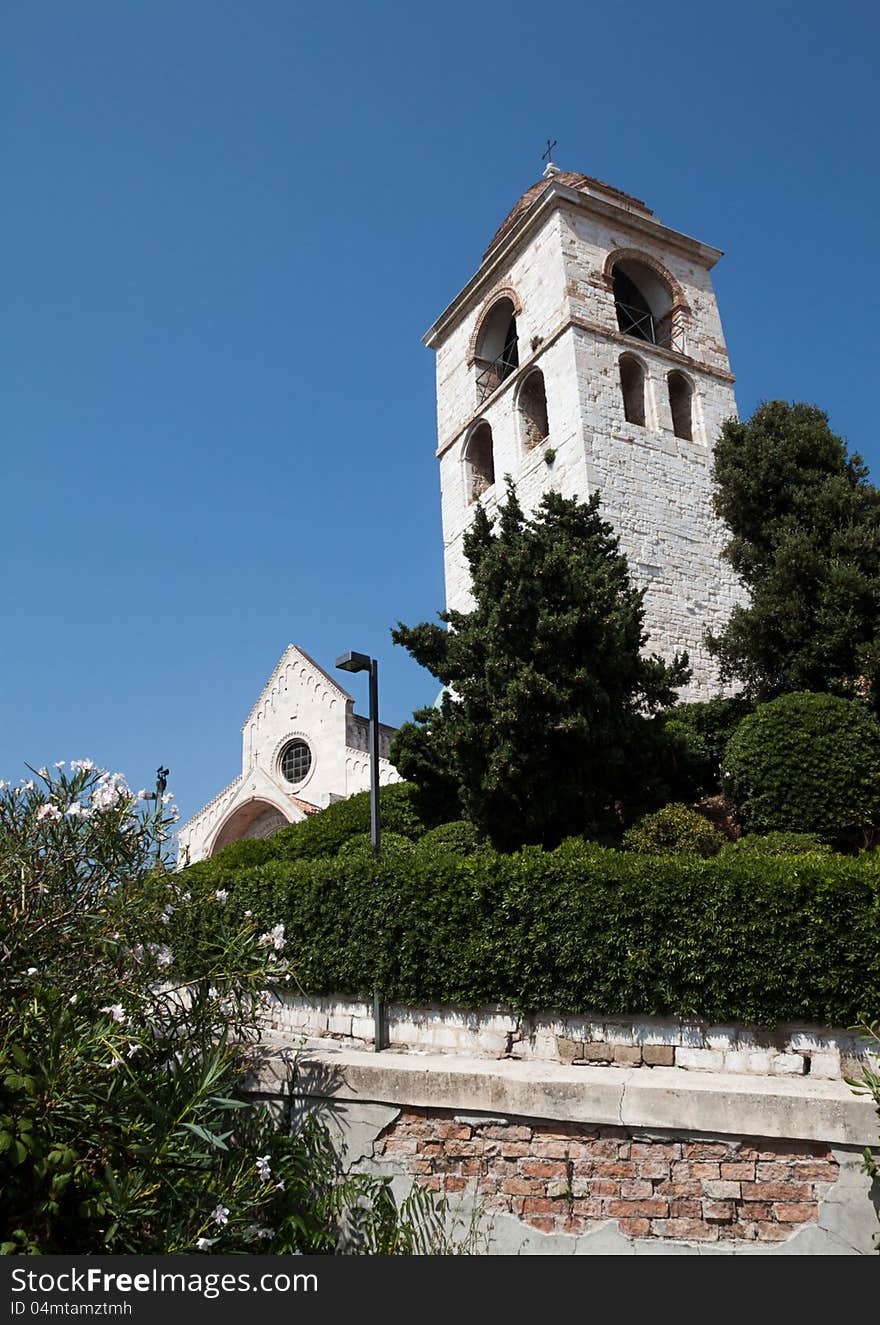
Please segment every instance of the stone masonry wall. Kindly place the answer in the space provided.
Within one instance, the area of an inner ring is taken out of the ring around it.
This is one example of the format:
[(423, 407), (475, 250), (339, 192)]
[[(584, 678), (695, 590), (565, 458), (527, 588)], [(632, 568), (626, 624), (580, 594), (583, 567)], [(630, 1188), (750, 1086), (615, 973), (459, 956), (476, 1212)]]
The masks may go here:
[(472, 1191), (487, 1215), (508, 1213), (543, 1233), (584, 1234), (601, 1221), (616, 1220), (621, 1232), (629, 1237), (708, 1242), (781, 1243), (805, 1225), (817, 1223), (821, 1201), (838, 1178), (838, 1166), (826, 1144), (819, 1142), (749, 1139), (695, 1140), (652, 1137), (626, 1128), (533, 1120), (467, 1117), (442, 1109), (403, 1111), (375, 1144), (376, 1158), (392, 1159), (422, 1185), (448, 1195)]

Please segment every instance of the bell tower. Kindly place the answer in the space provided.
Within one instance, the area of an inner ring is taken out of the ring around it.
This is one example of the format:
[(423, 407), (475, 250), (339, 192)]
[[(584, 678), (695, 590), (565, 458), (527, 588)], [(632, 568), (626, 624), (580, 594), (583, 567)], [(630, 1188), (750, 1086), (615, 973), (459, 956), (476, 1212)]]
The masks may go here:
[(735, 575), (719, 555), (724, 536), (711, 511), (710, 454), (723, 420), (737, 413), (730, 368), (710, 273), (721, 252), (663, 225), (643, 202), (584, 174), (561, 170), (550, 162), (542, 178), (519, 199), (491, 241), (478, 270), (426, 334), (425, 343), (436, 352), (438, 430), (447, 607), (466, 611), (469, 605), (469, 574), (461, 543), (478, 501), (491, 513), (504, 493), (504, 476), (510, 474), (527, 513), (549, 489), (583, 500), (598, 490), (604, 515), (618, 532), (634, 581), (644, 589), (648, 648), (666, 657), (686, 648), (694, 675), (688, 698), (706, 697), (717, 689), (717, 670), (703, 643), (703, 630), (722, 626), (741, 595)]

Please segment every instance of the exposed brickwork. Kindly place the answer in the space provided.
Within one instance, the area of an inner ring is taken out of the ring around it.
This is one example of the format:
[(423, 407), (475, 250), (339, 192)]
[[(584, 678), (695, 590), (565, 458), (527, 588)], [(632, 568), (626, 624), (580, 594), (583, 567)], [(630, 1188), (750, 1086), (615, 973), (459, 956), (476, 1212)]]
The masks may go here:
[(645, 1138), (625, 1128), (516, 1120), (510, 1123), (465, 1121), (445, 1110), (406, 1111), (377, 1142), (376, 1155), (392, 1159), (432, 1190), (449, 1193), (474, 1190), (486, 1213), (511, 1213), (542, 1232), (583, 1233), (598, 1221), (614, 1219), (629, 1236), (707, 1242), (726, 1240), (775, 1242), (785, 1240), (804, 1224), (817, 1222), (819, 1203), (837, 1178), (838, 1166), (825, 1144), (751, 1139), (731, 1142)]

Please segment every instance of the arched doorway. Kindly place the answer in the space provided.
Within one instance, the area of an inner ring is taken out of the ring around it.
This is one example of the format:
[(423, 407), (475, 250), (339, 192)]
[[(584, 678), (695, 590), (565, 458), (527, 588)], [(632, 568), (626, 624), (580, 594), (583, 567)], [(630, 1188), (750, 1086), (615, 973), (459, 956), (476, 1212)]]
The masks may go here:
[(243, 805), (239, 806), (221, 826), (215, 838), (210, 851), (211, 856), (232, 842), (244, 839), (257, 839), (269, 837), (290, 822), (278, 808), (267, 801), (255, 798)]

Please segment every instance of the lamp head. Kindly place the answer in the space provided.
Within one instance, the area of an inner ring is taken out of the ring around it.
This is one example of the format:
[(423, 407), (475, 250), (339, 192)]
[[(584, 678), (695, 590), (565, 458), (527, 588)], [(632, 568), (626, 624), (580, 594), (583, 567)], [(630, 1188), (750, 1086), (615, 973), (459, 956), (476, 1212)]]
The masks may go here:
[(348, 651), (336, 657), (335, 665), (337, 669), (353, 673), (366, 670), (370, 671), (371, 661), (369, 656), (358, 652)]

